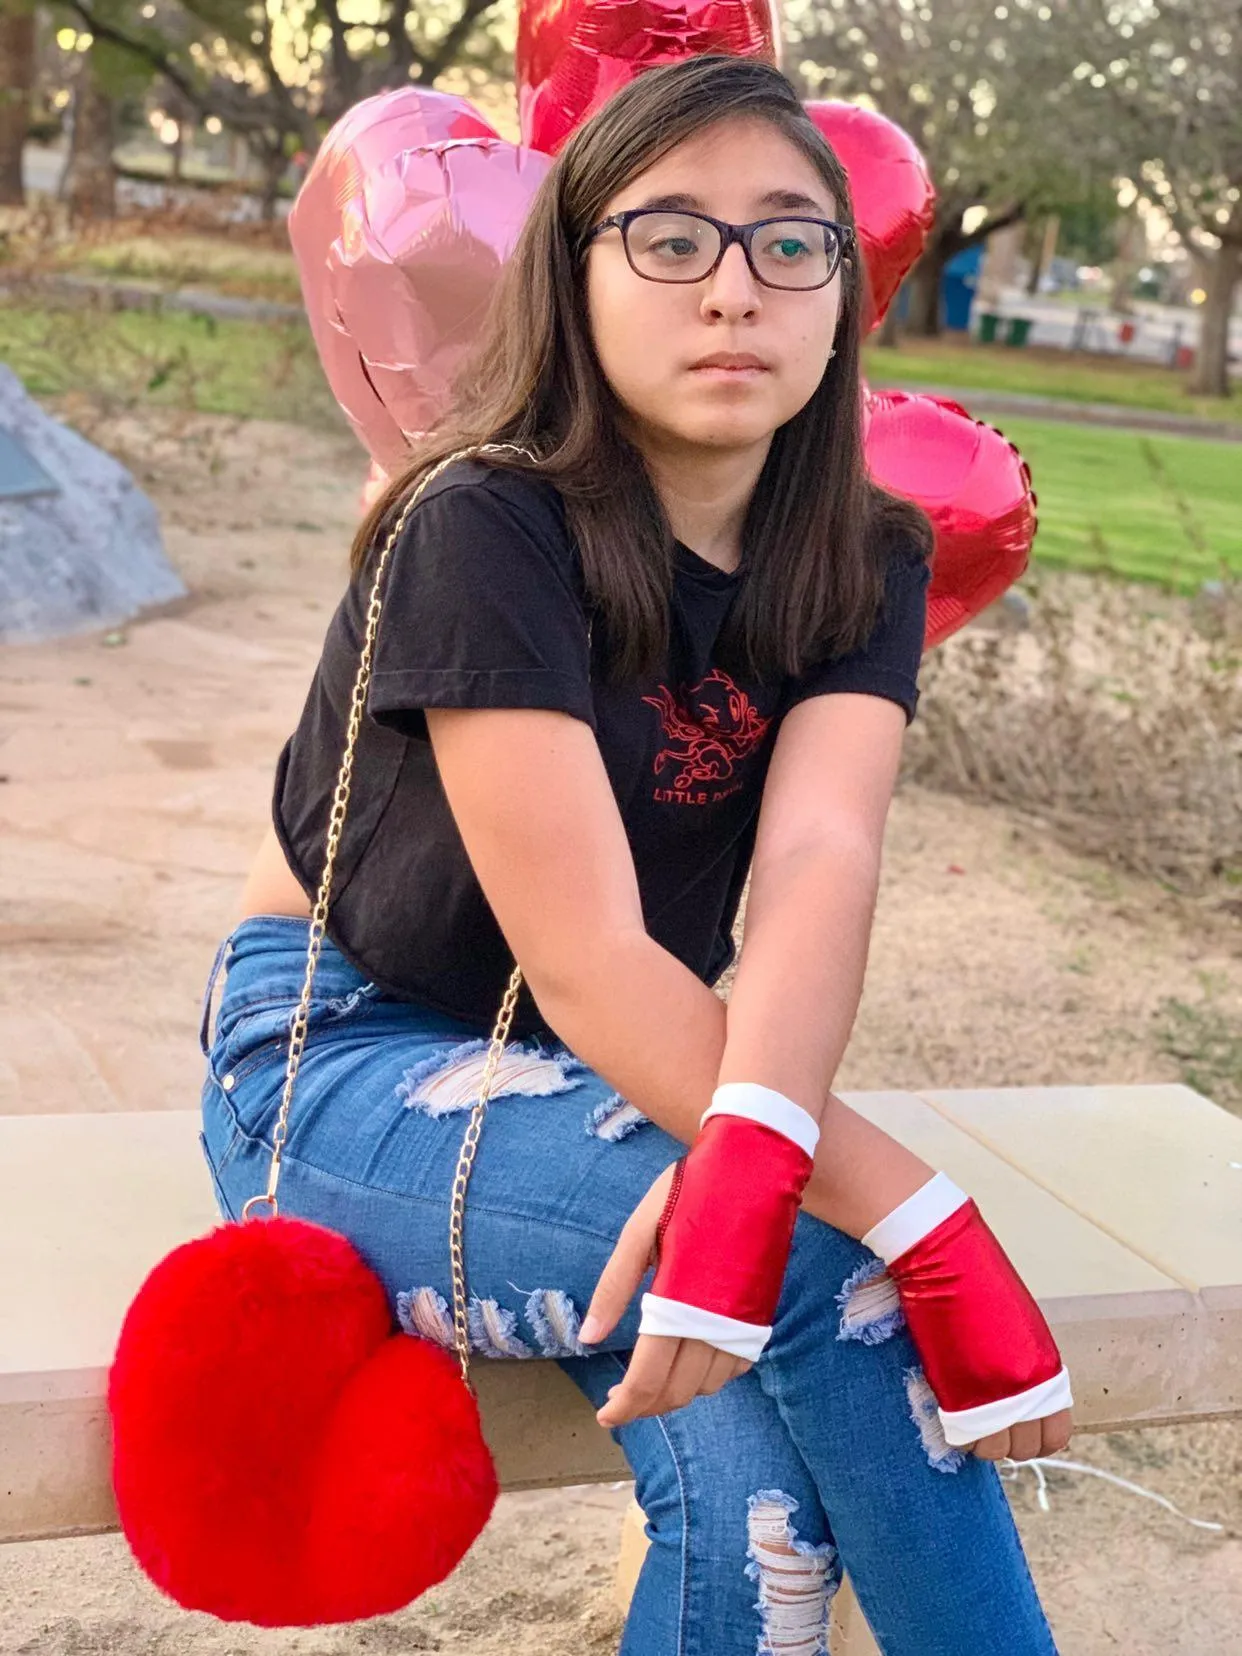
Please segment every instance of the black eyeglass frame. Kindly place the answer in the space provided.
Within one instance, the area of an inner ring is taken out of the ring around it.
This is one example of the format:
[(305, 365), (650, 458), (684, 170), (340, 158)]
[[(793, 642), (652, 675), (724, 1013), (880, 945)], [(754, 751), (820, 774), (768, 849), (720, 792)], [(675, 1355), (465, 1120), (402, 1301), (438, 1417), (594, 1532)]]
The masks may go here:
[[(709, 279), (719, 267), (728, 248), (735, 242), (740, 244), (749, 269), (759, 284), (778, 291), (810, 292), (827, 286), (834, 278), (855, 242), (855, 231), (849, 226), (822, 218), (793, 214), (775, 215), (745, 224), (733, 224), (694, 210), (666, 208), (635, 208), (616, 213), (601, 221), (586, 234), (580, 247), (583, 253), (596, 236), (612, 226), (619, 229), (625, 254), (631, 269), (642, 279), (673, 285), (689, 285)], [(631, 254), (628, 241), (628, 226), (641, 216), (667, 216), (672, 213), (708, 223), (718, 230), (721, 244), (716, 258), (709, 269), (695, 277), (658, 277), (638, 269)], [(751, 251), (751, 241), (756, 231), (768, 224), (801, 223), (814, 224), (832, 231), (836, 241), (836, 256), (824, 280), (812, 284), (795, 287), (768, 281), (757, 270)]]

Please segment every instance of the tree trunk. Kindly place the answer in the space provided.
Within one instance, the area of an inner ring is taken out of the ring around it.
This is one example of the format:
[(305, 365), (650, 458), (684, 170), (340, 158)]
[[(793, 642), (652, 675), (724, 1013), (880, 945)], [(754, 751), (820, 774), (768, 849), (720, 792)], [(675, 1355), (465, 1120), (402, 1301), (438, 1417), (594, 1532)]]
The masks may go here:
[(942, 330), (941, 284), (944, 270), (951, 256), (943, 241), (933, 235), (927, 244), (921, 257), (906, 279), (910, 288), (910, 305), (906, 321), (907, 332), (913, 337), (938, 337)]
[(898, 319), (897, 304), (899, 294), (895, 294), (875, 336), (875, 342), (879, 347), (897, 348), (900, 340), (900, 323)]
[(1060, 225), (1059, 215), (1053, 214), (1046, 219), (1040, 228), (1026, 288), (1027, 295), (1033, 297), (1038, 295), (1040, 280), (1046, 269), (1050, 267), (1052, 259), (1055, 254)]
[(1111, 266), (1112, 289), (1111, 308), (1118, 314), (1131, 317), (1136, 311), (1131, 287), (1137, 272), (1147, 258), (1146, 230), (1136, 215), (1132, 214), (1123, 220), (1118, 239), (1117, 252)]
[(0, 14), (0, 205), (23, 205), (22, 156), (27, 133), (35, 65), (35, 22), (33, 10), (17, 0), (8, 0)]
[(1206, 277), (1206, 299), (1203, 307), (1199, 342), (1194, 372), (1188, 389), (1195, 394), (1228, 397), (1231, 393), (1229, 369), (1229, 329), (1234, 296), (1242, 269), (1242, 243), (1224, 241), (1214, 254), (1200, 254)]
[(287, 162), (281, 149), (265, 149), (260, 156), (263, 173), (261, 192), (261, 217), (264, 223), (272, 223), (276, 217), (276, 204), (278, 199), (280, 182), (286, 170)]
[(75, 223), (113, 218), (116, 212), (116, 180), (113, 152), (115, 140), (115, 118), (113, 101), (100, 84), (92, 62), (93, 52), (89, 50), (82, 58), (74, 94), (74, 108), (70, 152), (61, 189)]

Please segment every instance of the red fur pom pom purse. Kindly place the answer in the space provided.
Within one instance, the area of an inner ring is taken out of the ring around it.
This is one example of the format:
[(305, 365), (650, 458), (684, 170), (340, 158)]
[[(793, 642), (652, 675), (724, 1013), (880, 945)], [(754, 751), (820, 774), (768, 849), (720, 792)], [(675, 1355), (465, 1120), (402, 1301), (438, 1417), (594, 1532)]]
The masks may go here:
[(515, 445), (483, 445), (451, 455), (424, 474), (384, 544), (372, 587), (344, 754), (329, 819), (325, 865), (310, 930), (306, 976), (293, 1027), (267, 1190), (246, 1203), (241, 1217), (175, 1249), (152, 1269), (126, 1314), (109, 1377), (108, 1400), (113, 1436), (112, 1479), (123, 1533), (145, 1574), (184, 1607), (269, 1627), (341, 1622), (396, 1611), (448, 1575), (472, 1545), (493, 1510), (499, 1486), (470, 1383), (462, 1236), (466, 1187), (492, 1085), (513, 1017), (522, 975), (515, 967), (497, 1021), (479, 1094), (467, 1128), (453, 1186), (450, 1238), (458, 1376), (451, 1355), (429, 1341), (396, 1332), (382, 1283), (346, 1237), (322, 1226), (277, 1214), (277, 1185), (293, 1090), (305, 1040), (313, 978), (326, 928), (334, 864), (345, 817), (381, 610), (382, 581), (393, 548), (422, 489), (455, 459)]

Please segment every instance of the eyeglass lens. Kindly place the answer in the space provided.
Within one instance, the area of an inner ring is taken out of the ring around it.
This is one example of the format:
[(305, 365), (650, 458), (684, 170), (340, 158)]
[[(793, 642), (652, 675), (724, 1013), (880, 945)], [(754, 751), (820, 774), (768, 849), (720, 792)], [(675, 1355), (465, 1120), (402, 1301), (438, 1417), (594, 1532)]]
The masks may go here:
[[(704, 277), (718, 258), (722, 235), (712, 223), (690, 214), (654, 210), (635, 217), (627, 226), (627, 244), (630, 260), (640, 274), (654, 280), (691, 281)], [(755, 230), (751, 242), (751, 257), (761, 280), (769, 285), (788, 288), (814, 287), (826, 282), (836, 262), (838, 251), (836, 234), (817, 224), (794, 219), (768, 221)]]

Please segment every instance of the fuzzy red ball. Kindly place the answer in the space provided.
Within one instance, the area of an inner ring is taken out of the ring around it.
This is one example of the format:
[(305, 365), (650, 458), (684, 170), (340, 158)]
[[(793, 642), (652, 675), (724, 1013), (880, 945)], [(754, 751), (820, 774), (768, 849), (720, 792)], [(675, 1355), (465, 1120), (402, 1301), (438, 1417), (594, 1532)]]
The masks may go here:
[(267, 1626), (339, 1622), (395, 1611), (450, 1574), (491, 1515), (499, 1487), (475, 1403), (451, 1355), (426, 1340), (395, 1333), (382, 1284), (344, 1236), (293, 1218), (225, 1225), (173, 1251), (151, 1271), (126, 1315), (109, 1378), (108, 1403), (113, 1429), (112, 1476), (121, 1525), (138, 1562), (153, 1582), (184, 1607)]

